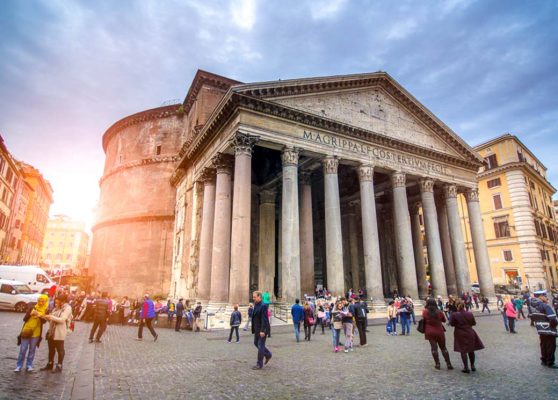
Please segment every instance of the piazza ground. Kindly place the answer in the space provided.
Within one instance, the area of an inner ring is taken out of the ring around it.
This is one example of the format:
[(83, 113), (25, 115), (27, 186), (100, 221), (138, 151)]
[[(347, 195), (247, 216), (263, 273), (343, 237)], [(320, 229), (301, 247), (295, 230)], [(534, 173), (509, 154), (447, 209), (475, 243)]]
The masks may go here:
[[(538, 337), (527, 321), (519, 321), (518, 335), (505, 334), (500, 315), (478, 318), (477, 330), (487, 348), (477, 354), (477, 372), (469, 375), (460, 372), (461, 363), (457, 353), (449, 351), (456, 371), (434, 370), (428, 343), (413, 329), (410, 337), (388, 337), (383, 326), (371, 326), (368, 335), (369, 346), (365, 348), (356, 347), (354, 353), (332, 353), (329, 330), (323, 336), (317, 332), (310, 343), (295, 343), (291, 326), (275, 327), (268, 342), (274, 358), (262, 371), (254, 371), (249, 368), (255, 364), (256, 350), (252, 343), (252, 336), (242, 331), (240, 344), (227, 344), (224, 330), (196, 334), (158, 328), (159, 340), (155, 343), (148, 332), (144, 332), (144, 342), (135, 341), (137, 327), (109, 326), (101, 344), (87, 344), (87, 335), (91, 324), (77, 323), (76, 330), (66, 340), (67, 358), (63, 375), (54, 375), (40, 372), (15, 374), (13, 370), (18, 352), (15, 342), (22, 315), (3, 311), (0, 315), (0, 350), (2, 355), (0, 389), (0, 399), (179, 399), (337, 399), (341, 398), (390, 399), (492, 399), (558, 398), (558, 370), (547, 369), (539, 365)], [(45, 343), (37, 352), (35, 367), (42, 367), (46, 362), (47, 348)], [(453, 350), (453, 328), (448, 328), (448, 348)], [(94, 397), (90, 392), (94, 385)]]

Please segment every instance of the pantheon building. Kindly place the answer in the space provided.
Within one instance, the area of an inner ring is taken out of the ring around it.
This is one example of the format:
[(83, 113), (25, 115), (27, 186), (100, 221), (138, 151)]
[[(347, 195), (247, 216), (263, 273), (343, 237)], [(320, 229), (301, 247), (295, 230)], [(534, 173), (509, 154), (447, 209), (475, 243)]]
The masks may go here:
[(198, 70), (183, 103), (140, 112), (117, 121), (102, 137), (106, 158), (92, 248), (90, 269), (99, 287), (117, 295), (139, 296), (145, 291), (164, 296), (202, 301), (211, 304), (247, 304), (254, 289), (270, 292), (275, 299), (286, 302), (313, 292), (317, 284), (326, 287), (333, 295), (342, 295), (346, 290), (363, 288), (376, 306), (384, 305), (384, 299), (396, 292), (417, 299), (427, 296), (429, 282), (434, 295), (446, 296), (470, 290), (471, 277), (464, 246), (463, 223), (457, 200), (465, 198), (478, 280), (482, 294), (493, 298), (494, 290), (478, 200), (477, 172), (483, 160), (455, 133), (385, 72), (264, 82), (246, 84)]

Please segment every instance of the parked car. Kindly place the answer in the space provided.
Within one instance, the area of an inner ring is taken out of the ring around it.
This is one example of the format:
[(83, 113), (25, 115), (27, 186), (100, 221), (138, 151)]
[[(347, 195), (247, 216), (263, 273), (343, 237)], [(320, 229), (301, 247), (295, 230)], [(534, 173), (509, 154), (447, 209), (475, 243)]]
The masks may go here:
[(521, 290), (519, 286), (511, 284), (507, 284), (509, 285), (495, 285), (495, 293), (498, 294), (516, 295), (520, 295), (521, 294)]
[(13, 280), (19, 281), (27, 285), (36, 293), (47, 293), (55, 284), (42, 268), (35, 266), (22, 266), (0, 265), (0, 279)]
[(37, 301), (39, 294), (33, 292), (29, 286), (22, 282), (11, 280), (0, 279), (0, 309), (14, 310), (17, 312), (25, 312), (30, 304)]

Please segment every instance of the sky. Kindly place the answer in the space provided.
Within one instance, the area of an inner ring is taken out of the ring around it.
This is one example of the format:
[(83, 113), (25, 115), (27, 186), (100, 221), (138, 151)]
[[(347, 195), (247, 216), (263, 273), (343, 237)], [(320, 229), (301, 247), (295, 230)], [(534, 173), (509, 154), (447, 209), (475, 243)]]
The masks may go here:
[(101, 138), (108, 127), (125, 116), (177, 99), (183, 100), (198, 68), (244, 82), (386, 71), (467, 142), (473, 146), (507, 132), (517, 135), (548, 168), (548, 180), (558, 188), (558, 1), (426, 0), (405, 1), (285, 0), (279, 1), (247, 0), (225, 1), (154, 0), (138, 1), (1, 0), (0, 5), (0, 132), (13, 156), (38, 168), (54, 187), (54, 200), (50, 215), (63, 213), (93, 224), (104, 160)]

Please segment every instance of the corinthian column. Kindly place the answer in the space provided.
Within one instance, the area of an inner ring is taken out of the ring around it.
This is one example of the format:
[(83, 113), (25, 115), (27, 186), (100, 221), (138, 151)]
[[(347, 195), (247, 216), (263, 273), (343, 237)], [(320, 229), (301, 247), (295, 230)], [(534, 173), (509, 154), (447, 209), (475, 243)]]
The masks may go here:
[(449, 184), (444, 185), (444, 193), (446, 201), (446, 206), (451, 242), (452, 251), (454, 262), (458, 295), (470, 290), (470, 279), (468, 266), (466, 258), (464, 242), (457, 201), (457, 185)]
[(423, 213), (428, 246), (428, 250), (429, 266), (433, 291), (434, 296), (447, 297), (447, 290), (444, 267), (437, 215), (434, 194), (434, 181), (431, 179), (422, 179), (419, 181), (421, 196)]
[(438, 220), (442, 249), (442, 256), (443, 256), (447, 290), (448, 294), (456, 295), (457, 293), (456, 277), (451, 244), (451, 240), (449, 230), (446, 206), (443, 196), (437, 196), (437, 208)]
[(307, 293), (309, 294), (313, 293), (315, 280), (314, 271), (314, 253), (313, 230), (312, 207), (312, 199), (311, 172), (307, 171), (300, 173), (300, 248), (301, 290), (303, 294)]
[(212, 244), (213, 236), (215, 209), (215, 169), (210, 168), (206, 168), (203, 172), (201, 179), (204, 187), (201, 229), (200, 240), (199, 271), (198, 275), (197, 296), (199, 300), (208, 301), (210, 297), (211, 271)]
[(406, 190), (406, 177), (404, 173), (400, 172), (394, 172), (391, 176), (393, 191), (393, 207), (394, 225), (396, 236), (396, 243), (399, 279), (400, 284), (399, 293), (405, 296), (409, 295), (414, 299), (418, 299), (418, 291), (413, 249), (411, 229)]
[(419, 294), (419, 298), (423, 299), (428, 296), (428, 288), (426, 282), (426, 270), (424, 261), (423, 244), (419, 213), (420, 207), (420, 203), (416, 203), (411, 206), (411, 224), (413, 244), (415, 263), (418, 287)]
[(259, 257), (258, 290), (263, 292), (268, 291), (271, 295), (274, 291), (275, 265), (275, 220), (276, 194), (275, 190), (266, 190), (259, 193), (260, 202), (259, 211), (259, 244), (258, 259)]
[(325, 200), (325, 219), (326, 241), (326, 257), (328, 290), (334, 295), (338, 296), (344, 294), (344, 276), (343, 259), (342, 236), (338, 175), (337, 176), (339, 160), (335, 157), (328, 156), (323, 161), (324, 172)]
[(466, 198), (473, 245), (480, 290), (481, 294), (491, 299), (495, 299), (495, 294), (491, 270), (483, 227), (478, 194), (478, 188), (466, 190)]
[(283, 301), (291, 302), (300, 297), (301, 291), (300, 247), (299, 218), (300, 218), (298, 204), (298, 150), (291, 147), (285, 147), (282, 153), (283, 172), (282, 177), (282, 211), (281, 215), (282, 221), (282, 297)]
[(231, 202), (232, 187), (231, 183), (232, 167), (232, 156), (220, 153), (213, 158), (213, 163), (216, 168), (215, 206), (213, 236), (212, 245), (211, 268), (210, 303), (227, 303), (229, 298), (229, 278), (230, 256), (231, 234)]
[(358, 169), (360, 186), (361, 202), (362, 231), (363, 235), (363, 248), (365, 275), (365, 281), (368, 297), (372, 297), (373, 305), (385, 305), (384, 301), (381, 258), (380, 252), (375, 198), (373, 177), (375, 168), (371, 165), (361, 165)]
[(359, 255), (358, 246), (358, 231), (356, 217), (356, 207), (358, 207), (358, 201), (349, 203), (348, 223), (349, 249), (351, 273), (352, 278), (351, 285), (354, 291), (357, 293), (361, 286), (360, 281)]
[(230, 295), (229, 302), (233, 304), (248, 304), (250, 292), (250, 244), (251, 216), (251, 165), (252, 149), (258, 138), (253, 136), (241, 133), (237, 133), (232, 142), (235, 152), (234, 185), (232, 215), (231, 258), (230, 281)]

